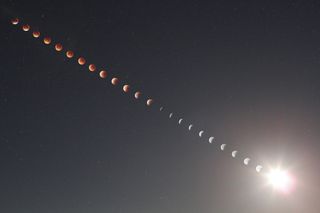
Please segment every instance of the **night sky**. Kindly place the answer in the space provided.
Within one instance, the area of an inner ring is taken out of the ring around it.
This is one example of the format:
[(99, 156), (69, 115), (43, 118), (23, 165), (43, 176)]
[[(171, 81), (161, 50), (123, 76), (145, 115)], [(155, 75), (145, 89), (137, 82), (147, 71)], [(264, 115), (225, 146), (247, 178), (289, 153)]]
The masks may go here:
[[(45, 1), (2, 1), (0, 23), (0, 212), (7, 213), (194, 213), (232, 212), (251, 213), (319, 213), (320, 205), (320, 5), (320, 1), (225, 1), (221, 0), (207, 1), (84, 1), (56, 3)], [(53, 43), (59, 42), (96, 65), (98, 69), (106, 69), (110, 75), (105, 79), (99, 78), (98, 72), (92, 72), (54, 50), (53, 44), (46, 46), (41, 39), (34, 39), (31, 32), (22, 32), (21, 27), (10, 24), (11, 17), (19, 17), (21, 21), (39, 29), (43, 35), (51, 35)], [(289, 195), (274, 191), (254, 168), (259, 162), (265, 169), (280, 165), (296, 178), (296, 187)], [(125, 94), (122, 90), (123, 83), (128, 83), (135, 89), (141, 90), (144, 96), (141, 100), (134, 100), (133, 93)], [(118, 76), (121, 81), (119, 86), (110, 85), (110, 76)], [(151, 96), (155, 101), (153, 106), (147, 107), (144, 100)], [(243, 165), (243, 158), (249, 156), (252, 160), (249, 166)], [(230, 152), (236, 148), (240, 155), (234, 160)], [(212, 134), (217, 141), (210, 145), (206, 139)], [(203, 139), (197, 135), (200, 129), (206, 130)], [(225, 152), (218, 149), (221, 143), (227, 143)], [(177, 121), (182, 116), (186, 122), (179, 126)], [(192, 132), (187, 129), (189, 123), (195, 124)], [(159, 112), (160, 105), (165, 107), (164, 112)], [(168, 117), (170, 112), (174, 113), (172, 120)]]

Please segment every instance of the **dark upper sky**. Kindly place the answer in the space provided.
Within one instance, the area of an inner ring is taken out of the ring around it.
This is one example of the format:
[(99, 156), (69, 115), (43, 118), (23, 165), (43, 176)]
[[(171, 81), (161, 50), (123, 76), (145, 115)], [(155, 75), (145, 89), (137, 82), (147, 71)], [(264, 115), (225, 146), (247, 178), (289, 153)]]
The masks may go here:
[[(139, 213), (146, 212), (159, 213), (232, 212), (255, 213), (285, 212), (296, 213), (315, 213), (319, 212), (320, 115), (320, 1), (207, 1), (114, 1), (65, 2), (59, 4), (41, 0), (33, 5), (30, 1), (8, 1), (1, 4), (0, 39), (1, 70), (0, 80), (0, 212), (13, 213), (101, 213)], [(97, 75), (56, 53), (52, 46), (47, 47), (19, 27), (12, 26), (9, 22), (11, 16), (18, 16), (26, 23), (39, 28), (42, 33), (52, 36), (53, 42), (59, 41), (100, 68), (104, 68), (155, 99), (155, 107), (147, 108), (142, 101), (137, 101), (109, 83), (110, 78), (101, 81)], [(265, 180), (250, 167), (246, 168), (242, 162), (244, 156), (252, 157), (254, 163), (275, 166), (280, 164), (294, 174), (297, 180), (296, 190), (290, 195), (280, 194), (265, 186)], [(164, 114), (157, 111), (161, 104), (186, 120), (195, 124), (195, 130), (203, 129), (216, 137), (218, 144), (227, 143), (227, 151), (221, 152), (218, 145), (210, 145), (203, 139), (199, 139), (195, 131), (189, 132), (185, 126), (179, 127), (176, 120), (168, 120), (168, 110)], [(239, 159), (232, 159), (230, 153), (234, 149), (239, 149)]]

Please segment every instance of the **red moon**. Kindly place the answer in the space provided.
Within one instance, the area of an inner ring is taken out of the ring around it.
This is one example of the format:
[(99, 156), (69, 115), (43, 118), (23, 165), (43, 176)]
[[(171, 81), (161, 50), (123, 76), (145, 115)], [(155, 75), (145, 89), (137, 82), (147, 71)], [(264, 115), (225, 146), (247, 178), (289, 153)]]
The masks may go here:
[(87, 62), (86, 61), (83, 57), (79, 57), (78, 60), (79, 65), (83, 65)]
[(119, 81), (118, 78), (112, 78), (111, 82), (113, 85), (117, 85)]
[(123, 86), (123, 91), (127, 93), (128, 91), (129, 93), (130, 86), (126, 84), (126, 85)]
[(66, 52), (66, 56), (69, 58), (72, 58), (74, 55), (73, 51), (69, 50)]
[(96, 70), (96, 66), (94, 64), (90, 64), (89, 67), (89, 71), (94, 72)]
[(19, 23), (19, 19), (17, 18), (13, 18), (11, 21), (11, 22), (13, 25), (17, 25)]
[(141, 92), (137, 91), (134, 96), (136, 99), (140, 98), (141, 94)]
[(27, 24), (22, 26), (22, 30), (26, 32), (30, 30), (30, 26)]
[(40, 32), (38, 31), (34, 31), (33, 33), (33, 37), (36, 38), (40, 37)]
[(60, 52), (63, 48), (62, 44), (58, 43), (55, 45), (55, 50), (59, 52), (59, 50)]
[(101, 78), (106, 78), (107, 76), (107, 72), (104, 70), (102, 70), (102, 72), (101, 70), (99, 74)]
[(51, 38), (49, 37), (45, 37), (43, 41), (45, 43), (43, 44), (49, 45), (51, 42)]
[(147, 106), (149, 106), (153, 103), (153, 99), (148, 99), (147, 102)]

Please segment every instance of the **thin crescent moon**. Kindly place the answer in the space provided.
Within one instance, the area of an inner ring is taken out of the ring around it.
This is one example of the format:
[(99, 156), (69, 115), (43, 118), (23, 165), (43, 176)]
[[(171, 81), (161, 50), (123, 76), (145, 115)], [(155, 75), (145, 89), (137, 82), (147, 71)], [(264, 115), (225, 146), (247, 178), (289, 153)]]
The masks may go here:
[(194, 124), (190, 124), (188, 128), (190, 132), (191, 128), (192, 130), (193, 125)]
[(173, 114), (174, 113), (170, 113), (169, 116), (169, 118), (172, 118)]
[(261, 170), (264, 168), (260, 165), (257, 165), (256, 168), (256, 170), (258, 173), (262, 171)]
[(220, 147), (223, 152), (226, 146), (226, 144), (222, 144)]
[(163, 111), (163, 108), (165, 107), (160, 107), (160, 109), (158, 110)]
[(245, 158), (244, 160), (244, 164), (247, 165), (249, 164), (250, 160), (250, 158)]
[(203, 137), (202, 136), (204, 132), (202, 129), (199, 133), (199, 137)]
[(182, 118), (178, 120), (180, 121), (178, 122), (179, 124), (180, 125), (183, 120)]
[(213, 143), (214, 138), (215, 137), (211, 136), (208, 141), (210, 142), (208, 143)]
[(236, 150), (232, 151), (232, 157), (235, 158), (238, 152), (239, 151)]

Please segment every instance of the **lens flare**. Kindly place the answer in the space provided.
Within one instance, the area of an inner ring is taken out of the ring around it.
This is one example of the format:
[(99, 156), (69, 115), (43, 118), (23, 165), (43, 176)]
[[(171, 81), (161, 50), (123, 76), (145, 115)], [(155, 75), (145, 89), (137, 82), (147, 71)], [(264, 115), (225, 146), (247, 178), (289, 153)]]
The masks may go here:
[(286, 194), (292, 192), (292, 191), (294, 188), (294, 180), (292, 176), (292, 175), (289, 174), (289, 172), (279, 169), (273, 169), (267, 174), (268, 184), (270, 185), (275, 189), (273, 190), (279, 191)]

